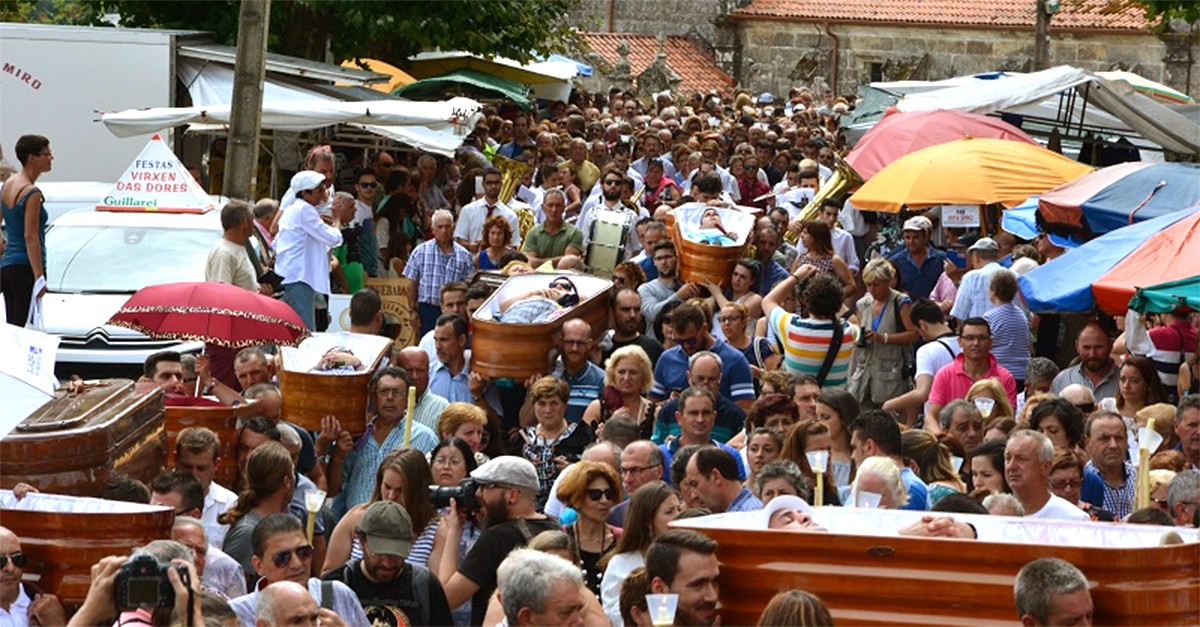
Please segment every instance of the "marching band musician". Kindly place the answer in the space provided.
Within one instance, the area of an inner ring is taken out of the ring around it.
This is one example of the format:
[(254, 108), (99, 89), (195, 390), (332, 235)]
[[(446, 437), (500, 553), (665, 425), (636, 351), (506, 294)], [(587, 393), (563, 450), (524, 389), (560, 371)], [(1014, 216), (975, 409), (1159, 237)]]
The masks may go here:
[[(636, 221), (649, 215), (645, 209), (627, 205), (625, 201), (632, 197), (632, 181), (627, 177), (617, 168), (607, 168), (600, 178), (602, 201), (586, 208), (580, 215), (576, 225), (583, 234), (583, 249), (587, 251), (592, 235), (591, 231), (598, 211), (604, 210), (626, 214), (628, 225), (625, 247), (625, 256), (630, 257), (641, 250), (641, 245), (637, 238), (636, 229), (632, 227)], [(627, 180), (630, 180), (629, 189), (623, 189)]]

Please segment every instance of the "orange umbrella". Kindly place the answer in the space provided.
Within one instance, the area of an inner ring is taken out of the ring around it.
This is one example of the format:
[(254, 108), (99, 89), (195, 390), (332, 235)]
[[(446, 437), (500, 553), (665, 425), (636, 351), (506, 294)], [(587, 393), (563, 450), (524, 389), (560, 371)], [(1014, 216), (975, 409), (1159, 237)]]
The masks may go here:
[(850, 199), (855, 208), (896, 213), (904, 206), (923, 207), (948, 204), (979, 205), (998, 203), (1010, 207), (1020, 204), (1030, 196), (1040, 194), (1092, 171), (1092, 167), (1074, 161), (1039, 146), (1017, 141), (979, 138), (966, 138), (928, 147), (899, 158), (881, 170), (863, 185)]
[(368, 71), (386, 74), (391, 77), (389, 81), (377, 83), (369, 86), (373, 89), (389, 94), (397, 88), (413, 83), (416, 79), (404, 71), (395, 66), (379, 60), (367, 58), (361, 58), (356, 60), (349, 59), (342, 62), (341, 67), (352, 69), (364, 69)]

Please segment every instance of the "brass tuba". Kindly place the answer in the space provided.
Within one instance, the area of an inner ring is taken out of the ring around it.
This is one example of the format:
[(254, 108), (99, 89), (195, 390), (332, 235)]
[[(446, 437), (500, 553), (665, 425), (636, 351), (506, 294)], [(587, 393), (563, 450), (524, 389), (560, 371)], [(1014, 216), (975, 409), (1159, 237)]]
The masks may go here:
[[(524, 162), (504, 157), (495, 153), (491, 158), (494, 166), (501, 172), (502, 178), (501, 189), (499, 193), (499, 200), (507, 206), (514, 196), (522, 178), (533, 169)], [(526, 234), (535, 224), (535, 216), (533, 210), (526, 205), (510, 207), (517, 215), (520, 235), (523, 241)]]
[(812, 199), (801, 211), (797, 218), (790, 223), (788, 231), (784, 235), (784, 240), (793, 245), (797, 244), (798, 238), (796, 231), (790, 226), (811, 220), (818, 214), (824, 201), (828, 199), (842, 194), (863, 184), (864, 180), (854, 169), (839, 156), (835, 155), (835, 161), (832, 176), (818, 190)]

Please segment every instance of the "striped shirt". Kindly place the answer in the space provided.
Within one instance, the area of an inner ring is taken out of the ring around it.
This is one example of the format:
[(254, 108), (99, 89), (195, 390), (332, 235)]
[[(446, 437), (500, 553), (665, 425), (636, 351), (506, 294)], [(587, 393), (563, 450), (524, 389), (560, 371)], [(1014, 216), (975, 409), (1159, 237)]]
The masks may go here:
[(440, 289), (443, 284), (456, 281), (465, 281), (475, 269), (474, 261), (468, 250), (454, 242), (450, 253), (443, 253), (435, 240), (428, 240), (415, 247), (404, 269), (404, 276), (417, 283), (417, 302), (440, 306)]
[(1194, 354), (1197, 346), (1197, 331), (1186, 318), (1172, 321), (1169, 325), (1147, 330), (1153, 347), (1145, 356), (1152, 360), (1159, 375), (1162, 384), (1172, 392), (1176, 386), (1181, 365)]
[(1031, 356), (1032, 346), (1032, 335), (1030, 321), (1025, 312), (1012, 302), (994, 307), (983, 314), (983, 318), (988, 322), (993, 339), (992, 353), (998, 363), (1009, 371), (1016, 380), (1024, 381), (1026, 374), (1026, 366)]
[(437, 423), (441, 413), (450, 402), (445, 398), (427, 389), (425, 393), (421, 395), (418, 402), (414, 408), (414, 414), (415, 424), (424, 426), (428, 428), (437, 435)]
[(585, 411), (592, 401), (598, 399), (605, 384), (605, 371), (590, 361), (585, 362), (585, 366), (576, 374), (566, 374), (564, 362), (559, 358), (552, 376), (563, 379), (569, 385), (569, 396), (565, 416), (566, 420), (571, 423), (581, 422)]
[[(786, 311), (781, 307), (774, 307), (769, 314), (769, 326), (784, 343), (783, 365), (789, 372), (814, 376), (818, 375), (829, 351), (834, 329), (832, 321), (804, 318)], [(842, 387), (846, 385), (855, 344), (859, 336), (859, 328), (847, 321), (842, 321), (843, 337), (841, 346), (822, 387)]]

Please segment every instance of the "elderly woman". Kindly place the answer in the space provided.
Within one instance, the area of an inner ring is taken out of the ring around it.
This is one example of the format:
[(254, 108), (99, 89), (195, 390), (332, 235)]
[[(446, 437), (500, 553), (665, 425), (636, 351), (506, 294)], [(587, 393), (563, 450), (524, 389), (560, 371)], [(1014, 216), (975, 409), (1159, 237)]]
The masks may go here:
[(951, 462), (951, 450), (928, 431), (917, 429), (908, 429), (901, 434), (903, 457), (917, 464), (916, 473), (928, 487), (929, 502), (931, 506), (942, 498), (950, 494), (966, 492), (966, 487), (959, 478)]
[(1050, 491), (1055, 495), (1079, 507), (1091, 516), (1094, 521), (1114, 522), (1115, 516), (1112, 512), (1096, 507), (1081, 498), (1081, 492), (1085, 459), (1076, 451), (1065, 449), (1056, 449), (1049, 475)]
[(455, 402), (448, 404), (439, 416), (436, 427), (439, 437), (444, 440), (458, 439), (468, 444), (473, 453), (476, 465), (480, 465), (487, 462), (490, 458), (483, 452), (486, 447), (485, 441), (487, 422), (487, 416), (481, 408), (465, 402)]
[(812, 492), (804, 475), (798, 465), (792, 461), (780, 459), (767, 463), (757, 475), (753, 491), (765, 505), (777, 496), (788, 495), (797, 496), (803, 498), (807, 501), (811, 500)]
[(866, 500), (865, 494), (874, 494), (879, 495), (878, 509), (899, 509), (908, 502), (908, 493), (900, 477), (900, 470), (896, 463), (887, 457), (874, 456), (866, 458), (858, 468), (852, 494), (857, 506), (861, 507)]
[(857, 320), (864, 330), (857, 349), (856, 368), (850, 379), (849, 389), (864, 409), (880, 408), (885, 401), (900, 396), (912, 388), (914, 376), (910, 373), (913, 355), (911, 344), (918, 339), (918, 333), (910, 317), (911, 299), (891, 287), (896, 276), (894, 268), (886, 259), (873, 259), (863, 271), (863, 278), (869, 293), (856, 303)]
[(638, 488), (630, 498), (625, 520), (624, 530), (612, 553), (603, 565), (603, 576), (600, 589), (600, 597), (606, 612), (615, 627), (624, 624), (620, 617), (619, 606), (622, 584), (631, 571), (644, 565), (645, 554), (653, 540), (669, 530), (668, 524), (682, 513), (683, 505), (675, 491), (662, 481), (653, 481)]
[(538, 474), (540, 487), (535, 502), (538, 512), (543, 509), (549, 497), (549, 491), (559, 473), (572, 463), (579, 461), (584, 450), (593, 438), (589, 427), (582, 423), (568, 423), (564, 418), (570, 389), (564, 380), (550, 376), (540, 378), (528, 389), (527, 398), (534, 408), (536, 423), (517, 432), (510, 441), (510, 450), (516, 455), (523, 456), (534, 464)]
[(479, 270), (496, 270), (500, 268), (500, 258), (511, 249), (512, 228), (503, 215), (498, 214), (486, 219), (483, 228), (483, 236), (484, 242), (476, 256), (476, 264)]
[(644, 397), (653, 384), (653, 372), (650, 360), (641, 346), (629, 345), (616, 349), (605, 363), (605, 386), (599, 398), (591, 402), (585, 410), (582, 421), (590, 425), (607, 422), (613, 416), (624, 416), (637, 426), (643, 438), (649, 438), (653, 429), (658, 406)]
[(607, 518), (613, 506), (622, 501), (622, 482), (614, 469), (606, 464), (588, 461), (581, 461), (571, 466), (558, 488), (557, 497), (579, 513), (576, 521), (562, 528), (573, 540), (578, 550), (585, 583), (596, 595), (600, 595), (600, 586), (604, 570), (598, 566), (601, 557), (614, 549), (622, 535), (622, 529), (608, 524)]
[(615, 293), (621, 289), (628, 288), (636, 290), (641, 285), (647, 281), (645, 271), (638, 263), (630, 261), (624, 261), (615, 265), (612, 271), (613, 293)]

